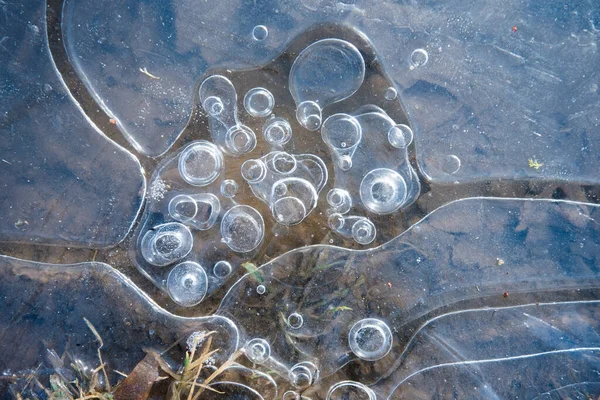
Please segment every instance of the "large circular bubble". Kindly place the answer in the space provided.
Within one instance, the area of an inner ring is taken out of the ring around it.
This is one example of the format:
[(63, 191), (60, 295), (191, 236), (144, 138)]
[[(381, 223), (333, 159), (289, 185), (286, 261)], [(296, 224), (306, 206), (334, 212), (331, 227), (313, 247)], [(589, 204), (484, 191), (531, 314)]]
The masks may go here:
[(238, 205), (227, 211), (223, 217), (220, 229), (223, 241), (233, 251), (242, 253), (251, 251), (257, 248), (264, 236), (264, 221), (258, 210), (246, 205)]
[(167, 290), (172, 300), (185, 307), (191, 307), (201, 302), (204, 298), (206, 294), (208, 285), (208, 278), (204, 269), (197, 263), (191, 261), (187, 261), (179, 264), (172, 269), (167, 278)]
[(348, 335), (349, 346), (354, 354), (361, 359), (368, 361), (376, 361), (386, 356), (390, 351), (392, 347), (393, 339), (390, 328), (383, 322), (374, 318), (366, 318), (355, 323), (351, 328)]
[(370, 171), (363, 179), (360, 186), (360, 197), (366, 208), (373, 212), (380, 214), (388, 214), (394, 212), (402, 206), (405, 200), (407, 192), (407, 188), (405, 180), (396, 172), (390, 169), (384, 168), (380, 168)]

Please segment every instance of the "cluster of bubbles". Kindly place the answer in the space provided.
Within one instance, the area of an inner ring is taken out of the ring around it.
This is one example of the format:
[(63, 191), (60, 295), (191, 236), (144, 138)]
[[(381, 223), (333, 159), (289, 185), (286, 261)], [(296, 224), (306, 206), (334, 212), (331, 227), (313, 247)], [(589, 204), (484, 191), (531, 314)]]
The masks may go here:
[[(272, 355), (269, 342), (261, 338), (254, 338), (247, 341), (243, 349), (246, 356), (251, 362), (269, 369), (287, 377), (294, 389), (284, 393), (283, 399), (302, 399), (300, 392), (313, 384), (318, 380), (320, 371), (312, 361), (302, 361), (290, 366), (285, 366)], [(376, 361), (381, 359), (389, 353), (392, 347), (393, 341), (391, 330), (383, 321), (373, 318), (366, 318), (356, 322), (347, 333), (348, 339), (348, 348), (360, 359), (367, 361)], [(331, 386), (326, 397), (329, 400), (351, 398), (357, 398), (371, 400), (376, 400), (375, 393), (368, 387), (361, 383), (353, 381), (340, 381)], [(296, 330), (301, 328), (303, 324), (303, 317), (295, 311), (287, 317), (287, 329)]]
[[(140, 232), (137, 245), (140, 251), (135, 259), (139, 267), (179, 305), (194, 306), (223, 283), (241, 263), (252, 259), (260, 247), (265, 234), (265, 216), (250, 204), (239, 204), (237, 196), (241, 184), (270, 209), (272, 223), (284, 226), (300, 224), (315, 210), (329, 179), (327, 164), (316, 154), (295, 154), (289, 144), (295, 138), (290, 121), (273, 114), (276, 99), (266, 87), (256, 87), (248, 90), (242, 101), (244, 111), (253, 118), (263, 118), (261, 139), (240, 119), (237, 92), (232, 82), (222, 74), (206, 77), (199, 87), (199, 100), (208, 117), (211, 141), (200, 140), (190, 143), (176, 154), (164, 160), (154, 174), (150, 190), (157, 183), (165, 189), (151, 196), (148, 216)], [(369, 219), (368, 214), (384, 215), (396, 212), (415, 200), (420, 190), (419, 181), (408, 159), (408, 149), (414, 138), (409, 125), (395, 123), (383, 109), (368, 104), (347, 112), (324, 116), (324, 108), (354, 95), (362, 85), (365, 77), (365, 62), (361, 53), (352, 43), (338, 39), (324, 39), (311, 44), (298, 55), (290, 71), (289, 88), (296, 105), (296, 118), (300, 127), (309, 131), (318, 131), (331, 156), (335, 180), (324, 197), (327, 208), (327, 225), (337, 235), (351, 239), (362, 246), (372, 243), (377, 235), (376, 225)], [(245, 354), (252, 363), (271, 369), (286, 377), (294, 388), (283, 394), (283, 398), (302, 399), (300, 393), (318, 380), (320, 372), (315, 360), (302, 360), (292, 365), (284, 365), (273, 357), (269, 340), (249, 337), (244, 347)], [(346, 333), (348, 350), (358, 358), (367, 361), (378, 361), (390, 352), (393, 340), (390, 329), (382, 320), (366, 318), (350, 323)], [(359, 382), (343, 381), (331, 386), (327, 399), (340, 399), (358, 393), (360, 398), (375, 399), (372, 390)], [(283, 316), (284, 329), (301, 334), (306, 322), (301, 312), (295, 311)], [(227, 178), (229, 158), (236, 159), (242, 182)], [(258, 157), (247, 157), (256, 148), (258, 140), (264, 140), (272, 150)], [(266, 27), (256, 26), (252, 34), (255, 40), (264, 40), (269, 36)], [(397, 98), (397, 91), (390, 86), (383, 96), (390, 101)], [(266, 284), (258, 284), (255, 295), (265, 296), (269, 294)], [(413, 63), (424, 63), (418, 55), (413, 55)]]

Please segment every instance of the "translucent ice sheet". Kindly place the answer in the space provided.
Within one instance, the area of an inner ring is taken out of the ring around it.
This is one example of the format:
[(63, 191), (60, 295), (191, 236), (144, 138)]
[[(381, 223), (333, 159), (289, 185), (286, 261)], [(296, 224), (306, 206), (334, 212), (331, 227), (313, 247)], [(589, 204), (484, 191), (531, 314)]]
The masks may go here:
[(0, 26), (0, 136), (0, 241), (27, 242), (85, 247), (106, 247), (116, 245), (125, 237), (140, 209), (145, 189), (145, 182), (139, 162), (129, 153), (104, 136), (85, 115), (69, 92), (54, 63), (48, 47), (45, 1), (37, 0), (21, 3), (0, 4), (3, 20)]
[(393, 393), (390, 399), (429, 399), (447, 396), (470, 399), (505, 399), (509, 398), (520, 399), (582, 399), (597, 398), (600, 393), (597, 371), (600, 366), (599, 347), (595, 347), (505, 359), (454, 365), (438, 366), (411, 377)]
[[(218, 317), (185, 318), (170, 314), (161, 308), (127, 278), (109, 265), (100, 263), (85, 263), (73, 265), (55, 265), (30, 262), (0, 255), (0, 306), (2, 310), (0, 314), (0, 369), (4, 379), (0, 381), (0, 392), (6, 393), (3, 386), (10, 382), (9, 377), (27, 376), (35, 368), (42, 381), (62, 367), (60, 360), (65, 353), (72, 360), (78, 360), (87, 368), (95, 368), (99, 364), (97, 350), (100, 345), (86, 323), (84, 317), (94, 326), (103, 341), (102, 354), (109, 370), (109, 377), (113, 385), (119, 377), (113, 370), (130, 371), (145, 355), (144, 348), (164, 354), (166, 360), (180, 366), (184, 358), (188, 338), (195, 332), (215, 331), (212, 344), (221, 350), (215, 354), (216, 365), (221, 365), (238, 347), (238, 330), (229, 319)], [(67, 363), (60, 372), (66, 374), (73, 372)]]
[[(599, 320), (600, 304), (597, 300), (559, 303), (541, 303), (518, 306), (467, 310), (443, 315), (428, 321), (412, 338), (403, 356), (400, 367), (390, 376), (376, 386), (383, 388), (388, 383), (397, 387), (392, 398), (413, 397), (404, 393), (416, 389), (411, 382), (422, 378), (416, 376), (430, 374), (429, 370), (444, 369), (457, 373), (453, 378), (455, 383), (463, 372), (474, 372), (474, 376), (466, 382), (459, 383), (465, 389), (472, 378), (480, 382), (475, 386), (480, 390), (487, 390), (483, 398), (534, 398), (530, 395), (523, 396), (522, 388), (515, 385), (507, 391), (503, 388), (494, 389), (493, 380), (498, 377), (506, 387), (512, 378), (496, 376), (508, 365), (521, 363), (526, 368), (531, 357), (557, 355), (568, 361), (578, 349), (600, 350)], [(539, 381), (545, 380), (544, 384), (531, 385), (530, 390), (542, 393), (551, 387), (557, 390), (561, 386), (583, 383), (587, 380), (595, 382), (597, 395), (600, 382), (599, 377), (557, 376), (551, 371), (545, 374), (540, 372)], [(441, 393), (445, 391), (439, 387), (439, 381), (434, 386)], [(487, 361), (488, 366), (480, 368)]]
[(194, 88), (201, 76), (210, 68), (246, 68), (261, 65), (278, 56), (293, 38), (320, 23), (341, 23), (357, 28), (372, 42), (395, 85), (394, 90), (405, 105), (415, 132), (418, 160), (424, 174), (433, 181), (447, 183), (511, 178), (524, 179), (566, 179), (579, 182), (597, 183), (598, 141), (593, 140), (599, 129), (598, 64), (600, 56), (597, 51), (599, 12), (593, 1), (544, 2), (512, 0), (476, 2), (432, 1), (404, 3), (363, 0), (340, 2), (325, 0), (305, 0), (294, 2), (241, 3), (233, 0), (215, 4), (184, 0), (176, 0), (152, 6), (131, 0), (108, 5), (104, 2), (67, 0), (63, 19), (67, 50), (81, 77), (99, 102), (110, 114), (115, 115), (123, 132), (143, 153), (155, 155), (167, 150), (185, 126), (191, 114)]
[[(433, 212), (402, 235), (383, 246), (366, 251), (352, 251), (329, 246), (314, 246), (289, 252), (247, 275), (232, 287), (222, 302), (219, 313), (234, 320), (240, 327), (248, 356), (256, 360), (261, 348), (269, 348), (264, 357), (258, 359), (265, 367), (289, 373), (300, 362), (312, 362), (322, 380), (349, 379), (373, 386), (381, 394), (389, 395), (396, 384), (409, 375), (429, 366), (468, 359), (480, 360), (597, 345), (597, 303), (519, 307), (485, 311), (464, 311), (431, 321), (410, 342), (409, 338), (418, 326), (440, 314), (489, 306), (497, 307), (565, 300), (593, 295), (585, 291), (599, 287), (596, 260), (600, 252), (597, 220), (600, 208), (587, 204), (559, 201), (473, 198), (453, 202)], [(486, 318), (494, 318), (494, 329), (485, 324)], [(558, 337), (548, 324), (564, 332)], [(437, 347), (448, 348), (446, 355)]]
[[(200, 138), (187, 143), (161, 160), (150, 180), (147, 205), (132, 251), (133, 260), (143, 273), (181, 305), (195, 306), (225, 283), (231, 273), (243, 266), (248, 270), (292, 249), (321, 242), (350, 247), (366, 248), (385, 243), (403, 229), (405, 220), (391, 215), (406, 210), (419, 196), (420, 182), (408, 156), (413, 134), (397, 98), (381, 96), (391, 85), (368, 42), (356, 32), (346, 28), (328, 27), (300, 37), (289, 46), (289, 53), (309, 54), (292, 59), (283, 55), (262, 68), (235, 72), (229, 70), (217, 71), (203, 79), (198, 89), (200, 106), (207, 117), (208, 132), (200, 132)], [(315, 62), (319, 67), (319, 75), (310, 84), (298, 78), (309, 74)], [(338, 111), (322, 122), (322, 112), (331, 108)], [(298, 115), (297, 102), (313, 104)], [(350, 74), (356, 78), (348, 87), (342, 78)], [(302, 126), (310, 123), (315, 133)], [(325, 43), (326, 48), (311, 52)], [(243, 107), (238, 104), (243, 96)]]

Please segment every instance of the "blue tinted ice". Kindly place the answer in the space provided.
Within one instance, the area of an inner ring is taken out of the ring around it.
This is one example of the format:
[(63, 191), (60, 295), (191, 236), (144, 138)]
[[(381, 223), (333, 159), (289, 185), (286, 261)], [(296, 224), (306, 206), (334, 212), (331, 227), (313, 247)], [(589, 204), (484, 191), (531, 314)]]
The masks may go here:
[[(417, 397), (408, 393), (416, 393), (423, 390), (440, 393), (446, 390), (438, 379), (441, 374), (452, 377), (448, 384), (466, 391), (461, 397), (474, 390), (481, 393), (478, 397), (487, 398), (532, 398), (544, 392), (545, 388), (560, 392), (560, 386), (586, 386), (584, 374), (565, 377), (560, 374), (560, 367), (555, 371), (548, 367), (534, 372), (538, 384), (506, 385), (507, 382), (523, 382), (529, 378), (525, 371), (539, 363), (552, 365), (554, 359), (568, 364), (581, 357), (589, 361), (587, 368), (595, 368), (593, 353), (600, 349), (600, 337), (598, 331), (600, 304), (597, 300), (556, 303), (541, 303), (516, 306), (466, 310), (442, 315), (426, 322), (412, 338), (403, 355), (401, 366), (386, 380), (396, 386), (393, 398), (430, 398), (425, 393)], [(429, 382), (426, 389), (413, 382), (423, 379), (434, 379), (431, 375), (437, 375), (436, 382)], [(563, 381), (557, 386), (546, 386), (555, 380)], [(510, 371), (513, 367), (523, 372), (524, 376)], [(477, 369), (483, 369), (485, 373), (475, 374)], [(471, 388), (467, 387), (473, 381), (478, 383)], [(502, 385), (496, 384), (500, 378)]]
[[(178, 0), (153, 8), (132, 0), (108, 6), (100, 2), (68, 0), (64, 15), (67, 49), (79, 72), (100, 103), (111, 113), (117, 115), (126, 136), (147, 154), (158, 154), (166, 150), (186, 124), (191, 112), (194, 85), (210, 67), (236, 68), (261, 65), (276, 57), (294, 37), (318, 23), (341, 23), (354, 26), (369, 38), (377, 50), (410, 117), (417, 143), (419, 164), (428, 178), (441, 182), (463, 182), (494, 178), (566, 179), (587, 182), (598, 182), (596, 166), (600, 152), (593, 138), (600, 128), (597, 71), (598, 10), (592, 2), (566, 2), (554, 6), (511, 0), (500, 4), (492, 0), (477, 4), (448, 1), (413, 4), (375, 3), (361, 0), (348, 3), (323, 0), (308, 0), (259, 5), (225, 2), (216, 7), (212, 4)], [(252, 33), (258, 25), (269, 34), (261, 41), (255, 40)], [(154, 79), (140, 72), (141, 67), (161, 78)], [(538, 169), (529, 167), (529, 159), (544, 165)], [(128, 107), (131, 102), (140, 107)]]
[(97, 350), (100, 346), (85, 320), (93, 325), (102, 341), (102, 355), (107, 362), (108, 375), (112, 385), (123, 378), (114, 370), (129, 371), (145, 356), (145, 350), (151, 350), (164, 356), (165, 361), (178, 365), (182, 363), (192, 335), (202, 332), (215, 331), (212, 343), (219, 351), (214, 354), (214, 364), (218, 367), (238, 349), (238, 330), (230, 320), (220, 317), (201, 317), (187, 318), (174, 315), (161, 308), (125, 276), (107, 264), (90, 262), (72, 265), (55, 265), (38, 263), (0, 256), (0, 308), (0, 325), (2, 329), (0, 344), (0, 364), (5, 380), (0, 381), (0, 392), (6, 393), (6, 384), (20, 376), (26, 376), (37, 366), (37, 377), (44, 382), (50, 374), (61, 373), (71, 377), (75, 372), (70, 363), (74, 363), (80, 368), (95, 368), (99, 363)]
[[(352, 368), (361, 367), (360, 382), (387, 396), (406, 378), (430, 367), (469, 360), (478, 361), (600, 346), (600, 338), (595, 330), (598, 302), (548, 303), (560, 298), (560, 291), (584, 291), (599, 284), (594, 261), (600, 250), (596, 220), (600, 212), (597, 206), (571, 202), (474, 198), (453, 202), (435, 211), (402, 235), (383, 246), (368, 251), (355, 251), (326, 246), (316, 246), (295, 250), (270, 262), (238, 281), (221, 303), (219, 314), (233, 318), (248, 339), (264, 341), (270, 348), (268, 359), (261, 361), (267, 368), (290, 367), (302, 360), (315, 362), (321, 377), (354, 378)], [(288, 318), (297, 319), (302, 316), (302, 326), (292, 328)], [(411, 340), (409, 333), (426, 321)], [(255, 289), (260, 285), (264, 288), (261, 295)]]
[[(206, 315), (222, 300), (216, 317), (182, 318), (167, 314), (123, 276), (103, 263), (60, 266), (0, 258), (0, 361), (4, 375), (46, 363), (38, 350), (79, 351), (83, 361), (95, 356), (96, 342), (80, 321), (86, 316), (110, 342), (106, 349), (124, 372), (131, 370), (143, 348), (162, 350), (175, 343), (168, 356), (174, 360), (203, 331), (214, 330), (223, 354), (203, 372), (212, 373), (229, 354), (243, 354), (210, 387), (233, 397), (272, 399), (529, 398), (598, 398), (599, 304), (599, 209), (597, 205), (555, 200), (469, 197), (486, 195), (558, 197), (594, 202), (598, 182), (600, 105), (597, 78), (600, 12), (593, 2), (540, 3), (515, 0), (470, 3), (446, 1), (392, 2), (311, 0), (263, 2), (169, 0), (164, 2), (64, 0), (61, 32), (69, 62), (93, 98), (138, 153), (151, 176), (147, 191), (138, 160), (103, 136), (81, 112), (55, 67), (46, 36), (44, 3), (24, 6), (1, 4), (0, 52), (8, 56), (0, 68), (0, 129), (6, 141), (0, 148), (1, 207), (0, 240), (108, 248), (126, 237), (146, 194), (146, 208), (127, 244), (98, 256), (126, 266), (131, 261), (145, 277), (190, 314)], [(206, 391), (204, 398), (219, 398), (216, 392)]]
[(117, 244), (125, 237), (138, 213), (144, 196), (145, 182), (139, 162), (129, 153), (107, 138), (87, 117), (69, 92), (54, 63), (48, 45), (45, 6), (45, 1), (34, 1), (21, 4), (6, 4), (2, 5), (3, 21), (0, 27), (0, 135), (2, 139), (0, 146), (0, 241), (28, 242), (79, 247), (109, 247)]

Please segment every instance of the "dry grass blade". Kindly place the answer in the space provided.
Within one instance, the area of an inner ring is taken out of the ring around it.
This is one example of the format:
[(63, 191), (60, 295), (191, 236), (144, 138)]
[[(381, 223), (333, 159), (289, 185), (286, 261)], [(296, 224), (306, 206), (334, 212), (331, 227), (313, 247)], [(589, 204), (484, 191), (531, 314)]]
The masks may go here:
[(101, 354), (101, 348), (105, 345), (101, 337), (96, 329), (93, 325), (87, 318), (83, 317), (84, 320), (89, 328), (96, 338), (100, 345), (97, 350), (98, 356), (100, 363), (100, 368), (102, 369), (106, 384), (107, 391), (111, 393), (112, 389), (110, 383)]
[[(239, 349), (231, 358), (224, 363), (212, 374), (205, 380), (205, 384), (208, 385), (226, 369), (233, 364), (236, 359), (240, 356), (242, 352)], [(202, 393), (203, 393), (203, 389), (202, 389), (194, 396), (193, 400), (197, 400)]]

